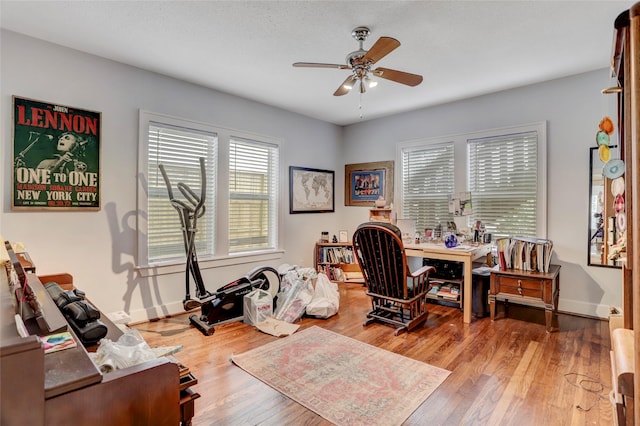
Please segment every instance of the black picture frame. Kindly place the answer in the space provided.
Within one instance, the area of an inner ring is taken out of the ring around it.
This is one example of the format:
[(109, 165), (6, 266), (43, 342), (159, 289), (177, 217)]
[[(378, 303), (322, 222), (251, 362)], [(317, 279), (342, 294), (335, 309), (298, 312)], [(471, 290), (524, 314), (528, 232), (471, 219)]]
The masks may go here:
[(290, 214), (310, 213), (330, 213), (335, 211), (335, 171), (295, 166), (290, 166), (289, 171), (289, 210)]
[(100, 184), (101, 166), (100, 156), (102, 140), (101, 133), (102, 113), (49, 102), (19, 97), (14, 95), (12, 99), (13, 103), (13, 155), (12, 210), (28, 210), (99, 211), (101, 207), (101, 188)]

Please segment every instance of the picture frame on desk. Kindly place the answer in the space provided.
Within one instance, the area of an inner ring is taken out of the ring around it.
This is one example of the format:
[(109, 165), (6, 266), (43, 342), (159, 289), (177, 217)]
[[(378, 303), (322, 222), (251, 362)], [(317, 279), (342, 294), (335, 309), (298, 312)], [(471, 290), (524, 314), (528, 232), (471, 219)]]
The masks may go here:
[(335, 211), (335, 186), (334, 171), (294, 166), (290, 166), (289, 171), (289, 194), (290, 214), (307, 213), (327, 213)]
[(345, 206), (371, 206), (380, 198), (384, 199), (385, 205), (390, 205), (393, 201), (393, 191), (394, 161), (381, 161), (377, 162), (350, 164), (345, 165)]
[(349, 238), (348, 231), (346, 230), (340, 230), (339, 233), (339, 238), (338, 240), (340, 243), (344, 243), (349, 242)]

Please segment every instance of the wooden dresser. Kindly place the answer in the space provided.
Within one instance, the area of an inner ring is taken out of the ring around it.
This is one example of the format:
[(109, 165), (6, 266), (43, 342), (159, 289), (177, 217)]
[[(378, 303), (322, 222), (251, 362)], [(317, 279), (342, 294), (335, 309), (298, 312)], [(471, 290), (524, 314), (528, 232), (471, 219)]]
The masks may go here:
[[(60, 425), (79, 424), (96, 426), (103, 425), (189, 425), (193, 414), (193, 402), (199, 395), (188, 388), (197, 381), (192, 376), (183, 374), (184, 367), (163, 357), (127, 368), (103, 374), (90, 359), (86, 348), (81, 345), (61, 351), (45, 354), (42, 345), (36, 336), (22, 337), (17, 333), (15, 315), (15, 299), (11, 294), (6, 274), (0, 270), (0, 335), (1, 414), (0, 425)], [(27, 274), (28, 281), (45, 309), (57, 308), (35, 274)], [(102, 314), (101, 320), (109, 329), (108, 339), (117, 340), (122, 331)]]
[(507, 301), (526, 304), (545, 308), (546, 329), (549, 333), (552, 329), (552, 314), (557, 313), (560, 283), (560, 265), (550, 265), (548, 273), (512, 269), (502, 270), (495, 268), (491, 271), (490, 293), (489, 298), (491, 320), (495, 320), (496, 304), (496, 298), (501, 298)]

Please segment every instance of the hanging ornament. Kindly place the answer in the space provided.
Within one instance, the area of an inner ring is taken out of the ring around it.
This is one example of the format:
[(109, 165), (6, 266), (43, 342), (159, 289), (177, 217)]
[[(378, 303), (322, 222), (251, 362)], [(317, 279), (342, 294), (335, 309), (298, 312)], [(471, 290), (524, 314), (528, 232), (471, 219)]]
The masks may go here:
[(621, 232), (625, 232), (627, 227), (626, 215), (625, 212), (621, 212), (616, 215), (616, 225), (617, 231)]
[(602, 173), (605, 178), (614, 179), (621, 177), (625, 171), (625, 162), (619, 159), (612, 159), (610, 143), (610, 135), (614, 133), (615, 129), (613, 121), (606, 115), (599, 123), (598, 127), (599, 129), (596, 134), (596, 141), (600, 159), (604, 164)]
[(625, 203), (624, 196), (622, 195), (617, 195), (615, 196), (614, 205), (614, 209), (616, 213), (619, 213), (625, 210)]
[(603, 163), (607, 163), (610, 159), (610, 150), (609, 146), (605, 145), (600, 145), (598, 149), (599, 155), (600, 158)]
[(596, 135), (596, 141), (598, 146), (609, 146), (610, 142), (610, 139), (609, 134), (604, 131), (600, 130), (599, 130)]
[(610, 135), (614, 133), (614, 124), (612, 120), (607, 116), (606, 116), (600, 121), (599, 125), (599, 129)]
[(614, 179), (619, 177), (623, 175), (625, 171), (625, 166), (623, 161), (618, 159), (612, 159), (605, 164), (603, 168), (603, 175), (610, 179)]
[(625, 185), (624, 176), (623, 178), (622, 176), (615, 179), (611, 182), (611, 192), (613, 196), (623, 195), (625, 190)]

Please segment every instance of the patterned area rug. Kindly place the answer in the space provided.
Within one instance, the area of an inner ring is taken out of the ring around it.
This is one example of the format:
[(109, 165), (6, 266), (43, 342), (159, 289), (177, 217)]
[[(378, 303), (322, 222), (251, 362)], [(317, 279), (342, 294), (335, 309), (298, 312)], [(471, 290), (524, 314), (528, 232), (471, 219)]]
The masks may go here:
[(337, 425), (401, 425), (413, 412), (449, 375), (449, 371), (384, 350), (318, 327), (313, 326), (286, 337), (241, 354), (232, 356), (232, 361), (241, 368), (298, 403)]

